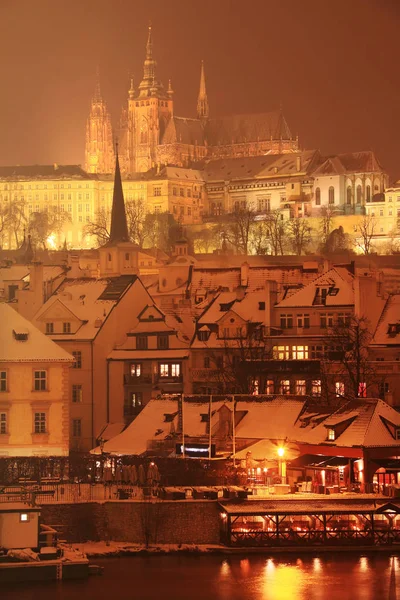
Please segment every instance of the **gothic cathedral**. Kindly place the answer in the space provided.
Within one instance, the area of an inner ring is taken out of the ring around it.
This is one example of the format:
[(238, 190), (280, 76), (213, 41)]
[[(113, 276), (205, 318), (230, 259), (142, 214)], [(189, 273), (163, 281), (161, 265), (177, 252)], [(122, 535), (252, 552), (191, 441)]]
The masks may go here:
[[(250, 156), (298, 151), (298, 140), (292, 136), (281, 110), (258, 114), (236, 115), (210, 119), (203, 62), (201, 66), (200, 85), (197, 106), (197, 118), (175, 117), (174, 112), (171, 80), (166, 90), (156, 75), (156, 62), (153, 57), (152, 31), (149, 26), (143, 78), (136, 90), (131, 78), (127, 108), (123, 109), (118, 132), (121, 169), (124, 176), (147, 171), (156, 165), (171, 165), (189, 167), (205, 159)], [(107, 106), (101, 95), (98, 80), (92, 101), (87, 126), (85, 161), (87, 171), (91, 173), (112, 173), (114, 166), (114, 156), (111, 121)]]

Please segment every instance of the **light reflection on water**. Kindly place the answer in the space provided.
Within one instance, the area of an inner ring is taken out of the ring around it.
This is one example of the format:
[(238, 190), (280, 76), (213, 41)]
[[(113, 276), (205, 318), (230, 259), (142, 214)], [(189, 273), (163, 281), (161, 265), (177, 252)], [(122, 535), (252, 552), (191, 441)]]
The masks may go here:
[(1, 600), (70, 600), (76, 598), (102, 600), (201, 600), (400, 600), (400, 593), (396, 593), (396, 582), (400, 582), (400, 561), (397, 556), (379, 555), (360, 556), (340, 553), (316, 556), (304, 555), (298, 557), (290, 555), (270, 557), (260, 554), (220, 556), (192, 556), (182, 555), (114, 558), (92, 561), (105, 567), (103, 577), (93, 577), (81, 582), (41, 583), (2, 588), (0, 594)]

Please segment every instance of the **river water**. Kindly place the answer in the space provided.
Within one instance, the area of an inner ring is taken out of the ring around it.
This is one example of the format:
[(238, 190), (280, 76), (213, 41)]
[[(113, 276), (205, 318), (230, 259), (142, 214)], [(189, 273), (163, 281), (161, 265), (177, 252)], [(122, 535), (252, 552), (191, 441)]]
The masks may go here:
[[(0, 588), (0, 600), (255, 600), (400, 600), (400, 558), (388, 555), (362, 556), (346, 553), (271, 558), (266, 555), (221, 556), (217, 555), (200, 556), (192, 555), (161, 555), (98, 559), (91, 561), (104, 567), (103, 576), (94, 576), (85, 581), (55, 582), (13, 585)], [(396, 594), (396, 582), (399, 590)]]

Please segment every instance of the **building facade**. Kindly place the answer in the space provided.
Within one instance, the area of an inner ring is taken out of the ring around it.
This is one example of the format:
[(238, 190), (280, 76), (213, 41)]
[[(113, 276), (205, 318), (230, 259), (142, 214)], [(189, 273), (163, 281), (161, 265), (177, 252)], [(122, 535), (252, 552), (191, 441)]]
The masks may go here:
[(49, 339), (28, 321), (20, 315), (8, 304), (0, 303), (1, 328), (0, 333), (0, 456), (66, 456), (69, 451), (69, 407), (68, 396), (70, 368), (73, 362), (73, 357)]

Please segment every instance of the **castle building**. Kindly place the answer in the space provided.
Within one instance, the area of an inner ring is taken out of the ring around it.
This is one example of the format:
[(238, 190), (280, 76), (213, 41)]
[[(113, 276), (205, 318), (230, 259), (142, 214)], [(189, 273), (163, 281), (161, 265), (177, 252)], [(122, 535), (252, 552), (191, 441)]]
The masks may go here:
[[(121, 169), (124, 175), (147, 171), (157, 164), (187, 167), (206, 158), (257, 156), (269, 153), (282, 153), (298, 151), (298, 140), (293, 138), (281, 110), (259, 114), (226, 116), (221, 118), (211, 118), (206, 88), (204, 64), (201, 65), (200, 83), (196, 118), (175, 117), (174, 110), (173, 89), (170, 81), (166, 90), (156, 74), (157, 64), (153, 55), (152, 30), (149, 26), (142, 80), (136, 90), (132, 77), (128, 97), (128, 103), (122, 112), (119, 131)], [(106, 173), (112, 171), (112, 146), (109, 115), (97, 82), (88, 121), (86, 144), (86, 171), (94, 173)]]

